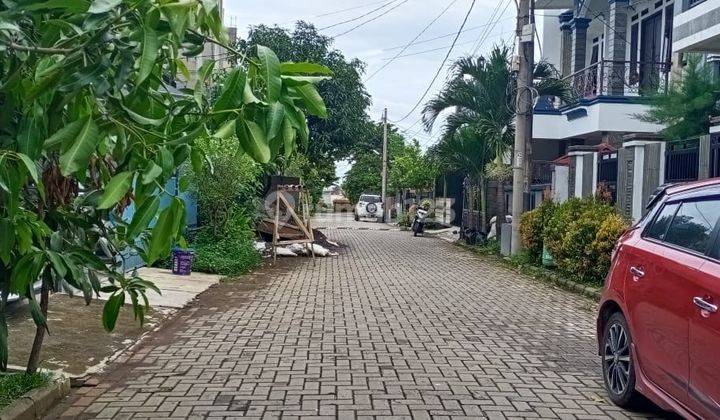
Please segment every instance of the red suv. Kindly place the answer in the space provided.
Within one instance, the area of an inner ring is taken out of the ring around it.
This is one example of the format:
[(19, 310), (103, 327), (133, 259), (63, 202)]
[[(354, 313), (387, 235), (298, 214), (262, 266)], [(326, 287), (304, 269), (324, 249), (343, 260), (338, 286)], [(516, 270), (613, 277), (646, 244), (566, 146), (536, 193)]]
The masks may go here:
[(612, 401), (622, 407), (635, 406), (642, 394), (664, 409), (674, 411), (685, 417), (720, 418), (720, 264), (720, 179), (660, 188), (651, 200), (648, 214), (619, 240), (613, 255), (611, 269), (606, 282), (597, 322), (597, 332), (605, 386)]

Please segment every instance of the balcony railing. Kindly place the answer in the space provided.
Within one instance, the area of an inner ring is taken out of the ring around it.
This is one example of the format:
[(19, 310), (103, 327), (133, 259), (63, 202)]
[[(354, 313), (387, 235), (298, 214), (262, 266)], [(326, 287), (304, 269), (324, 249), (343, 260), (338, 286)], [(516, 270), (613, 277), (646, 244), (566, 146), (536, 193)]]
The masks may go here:
[(575, 100), (594, 98), (598, 96), (624, 96), (635, 97), (655, 93), (663, 93), (667, 92), (670, 69), (669, 63), (663, 62), (638, 62), (603, 60), (574, 73), (565, 78), (571, 85)]

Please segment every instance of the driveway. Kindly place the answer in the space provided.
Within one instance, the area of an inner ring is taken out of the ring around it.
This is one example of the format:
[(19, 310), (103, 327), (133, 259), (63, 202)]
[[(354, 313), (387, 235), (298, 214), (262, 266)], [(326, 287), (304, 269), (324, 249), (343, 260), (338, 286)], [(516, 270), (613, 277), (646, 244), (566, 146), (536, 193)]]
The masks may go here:
[(54, 415), (78, 418), (231, 418), (245, 416), (261, 418), (367, 418), (391, 416), (410, 418), (625, 418), (642, 414), (624, 412), (605, 400), (596, 356), (593, 304), (584, 298), (525, 277), (437, 239), (417, 237), (379, 224), (353, 222), (350, 215), (331, 215), (316, 219), (316, 226), (324, 226), (329, 239), (345, 244), (340, 256), (317, 260), (291, 259), (234, 282), (225, 282), (210, 290), (103, 378), (97, 387), (78, 389)]

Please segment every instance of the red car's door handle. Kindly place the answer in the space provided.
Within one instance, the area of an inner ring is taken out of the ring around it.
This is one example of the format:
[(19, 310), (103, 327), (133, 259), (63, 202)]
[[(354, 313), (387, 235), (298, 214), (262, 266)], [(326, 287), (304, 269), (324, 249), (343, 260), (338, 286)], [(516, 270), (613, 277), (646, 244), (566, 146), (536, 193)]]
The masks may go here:
[(712, 313), (716, 313), (718, 310), (718, 306), (707, 301), (704, 298), (700, 297), (694, 297), (693, 299), (693, 303), (699, 308), (705, 311)]
[(632, 266), (631, 266), (629, 270), (632, 275), (638, 278), (641, 278), (645, 276), (645, 272), (640, 268)]

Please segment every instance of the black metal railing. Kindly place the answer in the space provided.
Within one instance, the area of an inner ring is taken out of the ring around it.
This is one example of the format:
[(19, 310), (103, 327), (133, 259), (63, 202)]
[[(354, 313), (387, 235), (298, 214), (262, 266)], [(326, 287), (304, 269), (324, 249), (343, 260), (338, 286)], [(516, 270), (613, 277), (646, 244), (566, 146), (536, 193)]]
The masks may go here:
[(710, 177), (713, 178), (720, 177), (720, 134), (715, 134), (711, 136), (710, 145)]
[(570, 83), (575, 101), (586, 98), (593, 98), (599, 96), (638, 96), (661, 92), (667, 92), (670, 69), (670, 64), (665, 62), (640, 62), (603, 60), (576, 72), (564, 79)]
[(614, 204), (617, 199), (618, 162), (618, 151), (609, 151), (600, 153), (599, 152), (598, 159), (597, 182), (598, 188), (603, 187), (607, 189), (611, 195), (612, 201)]
[(699, 139), (694, 139), (682, 140), (667, 143), (665, 159), (665, 182), (685, 182), (697, 180), (699, 172)]
[(687, 4), (687, 9), (685, 10), (688, 10), (702, 3), (707, 0), (689, 0)]
[(552, 184), (552, 176), (554, 168), (554, 163), (550, 161), (534, 160), (532, 163), (532, 184)]

